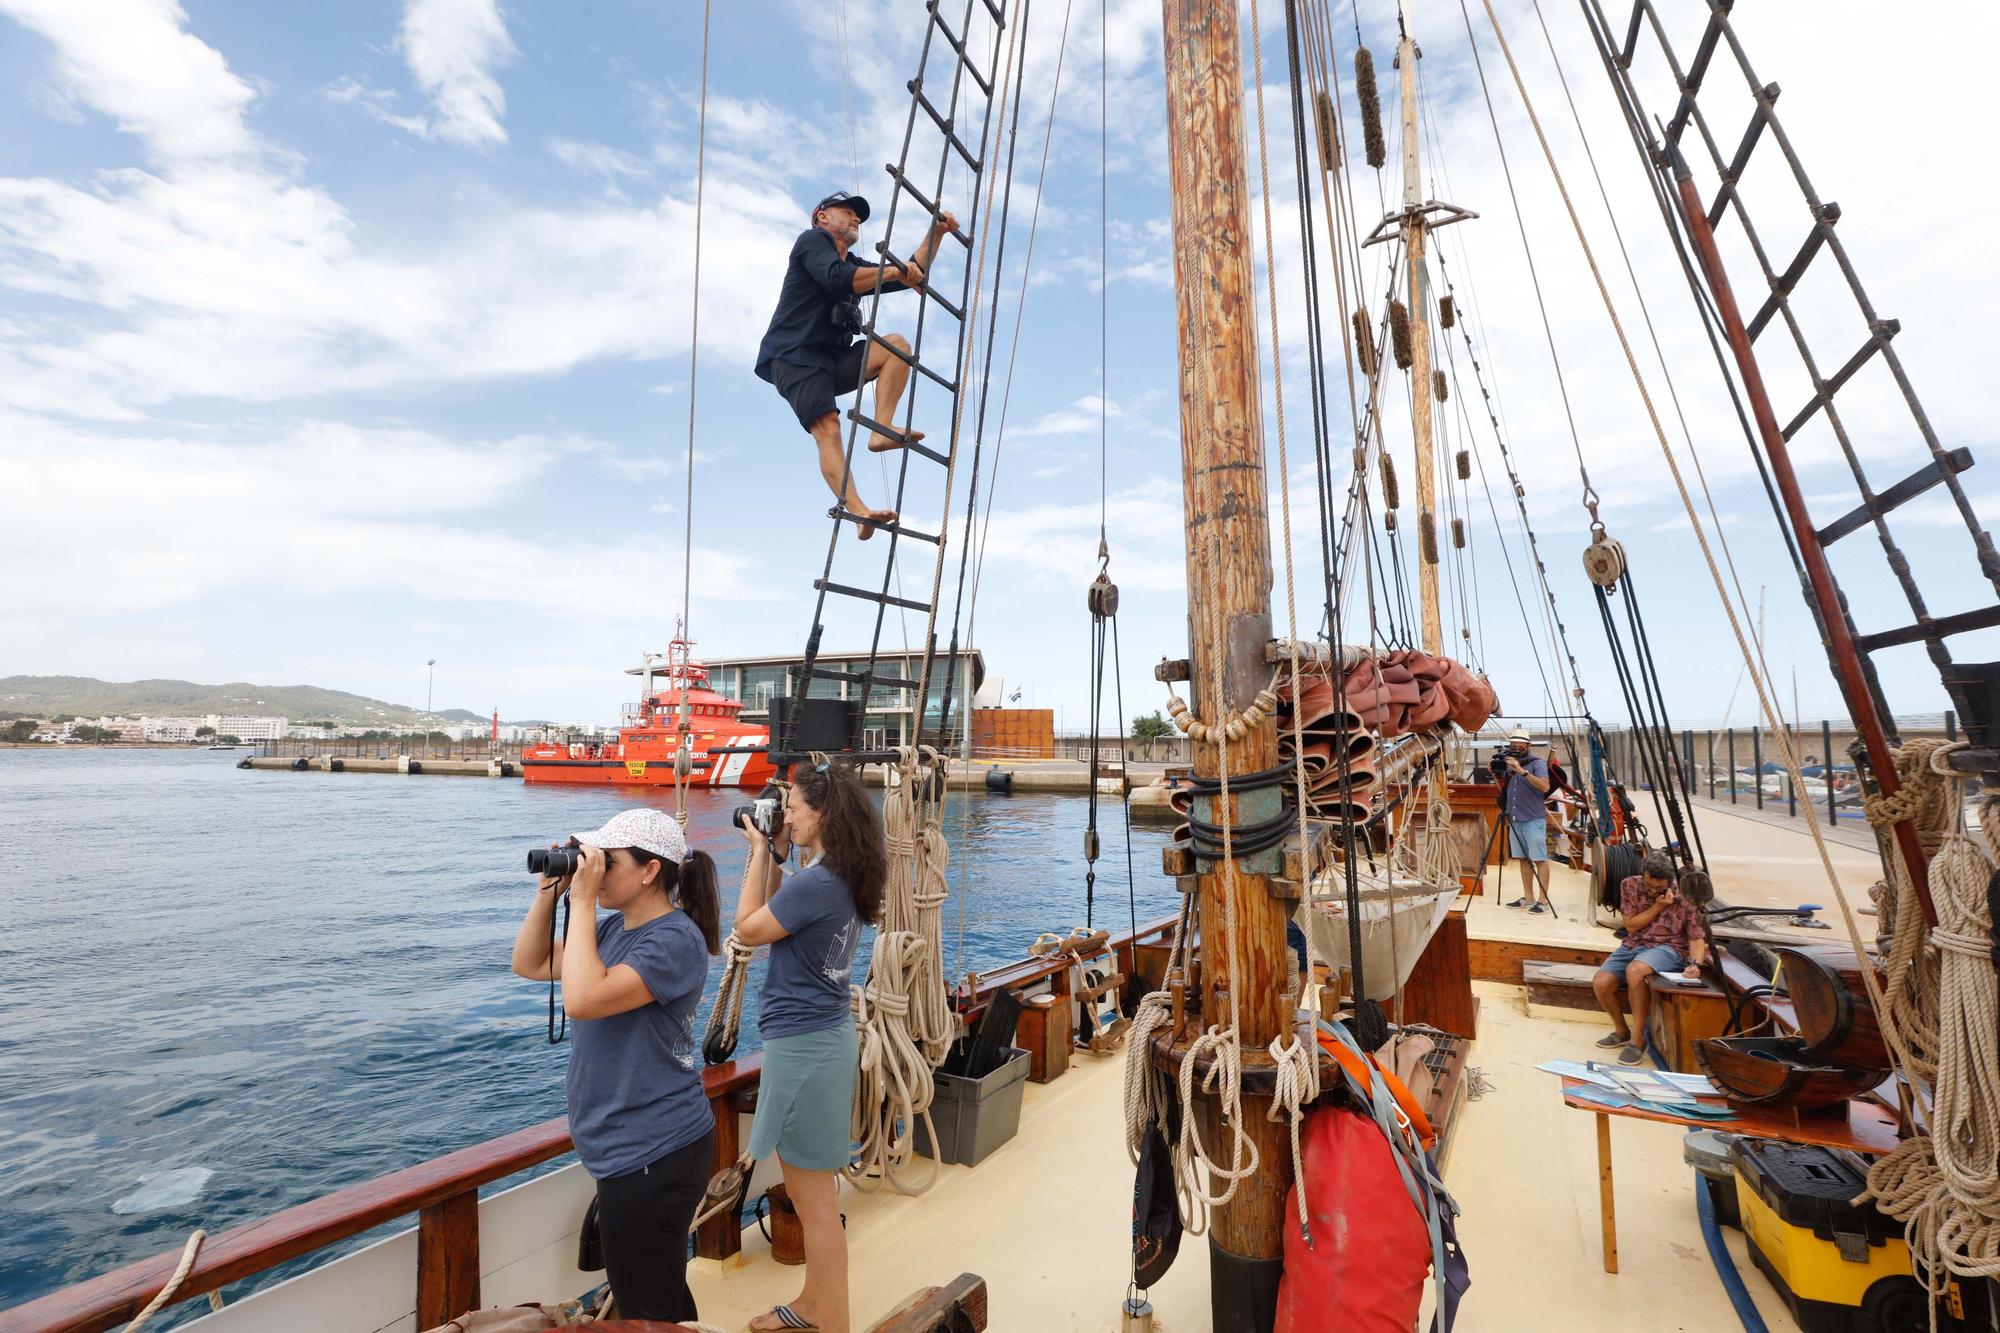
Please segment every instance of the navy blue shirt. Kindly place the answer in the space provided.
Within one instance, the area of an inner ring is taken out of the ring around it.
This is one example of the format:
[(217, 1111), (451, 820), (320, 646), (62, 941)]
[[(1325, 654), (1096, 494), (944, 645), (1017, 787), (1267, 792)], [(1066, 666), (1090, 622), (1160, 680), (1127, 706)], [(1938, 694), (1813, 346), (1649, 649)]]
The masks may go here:
[(599, 954), (607, 970), (622, 963), (632, 967), (645, 983), (653, 1001), (620, 1014), (574, 1022), (567, 1078), (567, 1100), (571, 1132), (579, 1158), (593, 1179), (624, 1175), (697, 1141), (713, 1127), (713, 1115), (702, 1087), (694, 1023), (710, 960), (701, 931), (683, 911), (675, 910), (628, 931), (616, 912), (595, 923)]
[[(759, 349), (754, 373), (771, 382), (770, 363), (780, 361), (832, 371), (840, 354), (852, 346), (854, 329), (835, 324), (833, 312), (838, 305), (857, 300), (853, 285), (855, 270), (882, 266), (841, 254), (830, 232), (816, 226), (801, 233), (792, 247), (779, 300)], [(905, 290), (893, 278), (880, 285), (883, 291)]]
[(849, 1017), (852, 961), (862, 928), (849, 885), (822, 862), (787, 878), (767, 906), (788, 935), (773, 944), (759, 1004), (759, 1031), (764, 1041), (822, 1031), (844, 1022)]
[[(1505, 793), (1507, 818), (1514, 823), (1543, 820), (1547, 814), (1545, 794), (1537, 791), (1522, 775), (1511, 774)], [(1545, 779), (1549, 777), (1546, 761), (1531, 755), (1518, 758), (1524, 774)]]

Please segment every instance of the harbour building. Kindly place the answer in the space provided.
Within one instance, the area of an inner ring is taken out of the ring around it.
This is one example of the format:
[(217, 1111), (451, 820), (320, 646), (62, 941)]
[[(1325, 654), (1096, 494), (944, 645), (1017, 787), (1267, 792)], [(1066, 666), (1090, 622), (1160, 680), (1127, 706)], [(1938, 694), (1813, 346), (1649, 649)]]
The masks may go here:
[[(769, 724), (773, 703), (789, 697), (804, 666), (801, 655), (709, 659), (710, 686), (717, 692), (744, 703), (743, 720)], [(965, 720), (974, 695), (987, 678), (983, 654), (976, 648), (965, 648), (949, 666), (942, 652), (934, 661), (924, 703), (921, 730), (927, 736), (942, 731), (956, 743), (966, 736)], [(909, 745), (919, 731), (914, 689), (877, 686), (868, 691), (867, 711), (863, 717), (860, 749), (882, 749)], [(880, 678), (920, 679), (923, 667), (922, 653), (885, 650), (876, 659), (875, 675)], [(821, 677), (810, 681), (809, 697), (860, 701), (863, 687), (857, 682)], [(826, 670), (859, 674), (867, 670), (867, 652), (821, 652), (815, 665)], [(947, 678), (951, 679), (949, 724), (939, 728)], [(776, 718), (782, 724), (782, 708)]]

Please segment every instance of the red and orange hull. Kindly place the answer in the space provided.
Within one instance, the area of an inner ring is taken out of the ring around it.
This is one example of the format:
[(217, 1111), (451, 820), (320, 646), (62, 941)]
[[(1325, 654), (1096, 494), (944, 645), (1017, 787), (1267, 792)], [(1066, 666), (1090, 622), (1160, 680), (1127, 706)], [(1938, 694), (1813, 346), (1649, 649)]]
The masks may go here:
[[(534, 746), (525, 751), (521, 762), (525, 782), (565, 785), (653, 787), (672, 788), (675, 784), (673, 752), (670, 747), (615, 745), (598, 746)], [(764, 749), (751, 750), (747, 747), (768, 745), (767, 734), (760, 732), (734, 736), (697, 739), (690, 782), (694, 786), (761, 788), (776, 774)], [(709, 744), (729, 752), (712, 753)]]

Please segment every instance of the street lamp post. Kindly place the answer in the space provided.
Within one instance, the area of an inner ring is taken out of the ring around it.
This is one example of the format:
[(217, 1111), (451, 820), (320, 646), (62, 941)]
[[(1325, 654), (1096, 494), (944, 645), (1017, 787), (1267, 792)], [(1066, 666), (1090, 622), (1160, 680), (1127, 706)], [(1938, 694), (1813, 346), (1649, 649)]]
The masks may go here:
[(425, 718), (425, 755), (429, 756), (429, 737), (434, 727), (432, 712), (435, 659), (427, 659), (427, 688)]

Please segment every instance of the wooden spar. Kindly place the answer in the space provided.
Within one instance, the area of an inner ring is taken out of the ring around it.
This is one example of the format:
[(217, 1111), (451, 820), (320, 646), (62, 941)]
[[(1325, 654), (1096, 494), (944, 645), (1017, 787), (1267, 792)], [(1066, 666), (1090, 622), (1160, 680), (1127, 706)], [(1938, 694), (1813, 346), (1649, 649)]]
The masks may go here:
[(1411, 34), (1407, 0), (1398, 0), (1401, 31), (1398, 52), (1401, 100), (1404, 183), (1403, 234), (1412, 361), (1410, 379), (1419, 541), (1418, 563), (1423, 651), (1436, 656), (1443, 652), (1437, 562), (1432, 557), (1439, 547), (1435, 540), (1427, 552), (1420, 536), (1427, 526), (1435, 531), (1437, 521), (1433, 452), (1433, 380), (1428, 342), (1426, 250), (1427, 231), (1421, 191), (1416, 76), (1417, 52)]
[[(1217, 723), (1251, 705), (1272, 674), (1264, 656), (1271, 634), (1270, 601), (1272, 582), (1243, 123), (1239, 11), (1236, 0), (1163, 0), (1179, 354), (1193, 705), (1200, 717)], [(1287, 903), (1268, 892), (1266, 878), (1230, 859), (1199, 876), (1204, 1025), (1227, 1025), (1232, 996), (1247, 1063), (1290, 1024), (1285, 965)], [(1251, 1328), (1254, 1307), (1275, 1300), (1284, 1194), (1291, 1178), (1284, 1126), (1268, 1118), (1269, 1098), (1244, 1095), (1240, 1123), (1258, 1146), (1261, 1165), (1211, 1217), (1211, 1298), (1215, 1329)], [(1239, 777), (1278, 766), (1276, 722), (1268, 716), (1227, 744), (1228, 772)], [(1266, 815), (1260, 798), (1275, 806), (1278, 790), (1267, 787), (1254, 798), (1231, 793), (1230, 821), (1238, 826)], [(1201, 1098), (1205, 1140), (1223, 1157), (1232, 1132), (1217, 1125), (1214, 1098)], [(1222, 771), (1218, 746), (1195, 746), (1195, 774), (1212, 778)], [(1235, 957), (1226, 924), (1234, 912)]]

